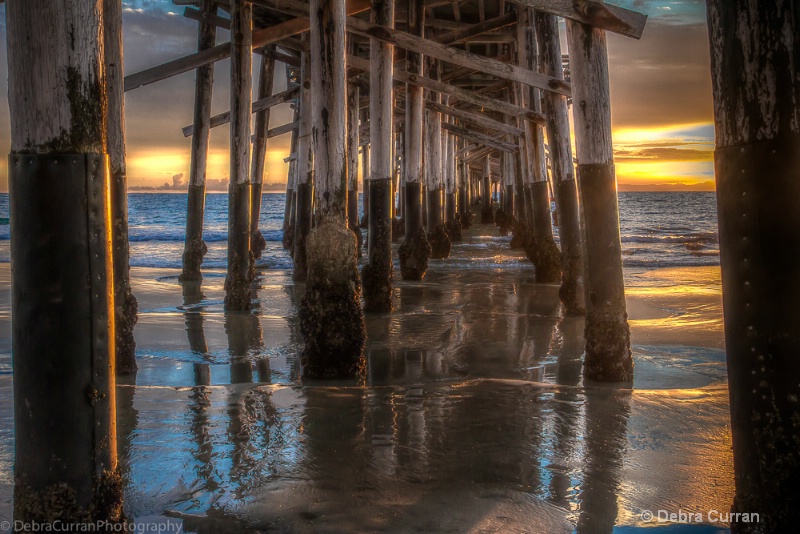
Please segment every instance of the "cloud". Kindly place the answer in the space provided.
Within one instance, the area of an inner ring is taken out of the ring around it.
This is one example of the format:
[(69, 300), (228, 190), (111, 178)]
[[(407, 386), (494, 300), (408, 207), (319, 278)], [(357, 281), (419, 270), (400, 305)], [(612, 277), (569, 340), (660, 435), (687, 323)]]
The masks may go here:
[(668, 147), (643, 147), (635, 149), (623, 149), (615, 150), (614, 157), (616, 162), (624, 162), (650, 160), (692, 162), (704, 162), (713, 160), (713, 151), (709, 149), (702, 149), (675, 147), (670, 146)]
[(612, 116), (615, 128), (688, 123), (712, 122), (713, 110), (708, 38), (706, 24), (696, 24), (677, 26), (649, 20), (641, 41), (637, 41), (612, 34), (608, 36)]

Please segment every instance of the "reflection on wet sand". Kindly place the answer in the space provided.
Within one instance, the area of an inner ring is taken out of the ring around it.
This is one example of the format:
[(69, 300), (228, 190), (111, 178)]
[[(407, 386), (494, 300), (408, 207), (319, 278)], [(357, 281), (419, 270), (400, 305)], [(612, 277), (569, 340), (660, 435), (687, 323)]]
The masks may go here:
[[(325, 383), (300, 380), (296, 351), (300, 338), (294, 317), (304, 287), (266, 281), (259, 291), (261, 308), (252, 313), (222, 313), (215, 289), (200, 295), (184, 293), (182, 311), (191, 350), (204, 360), (208, 345), (227, 347), (227, 355), (196, 363), (203, 370), (192, 387), (129, 387), (130, 397), (121, 396), (120, 418), (129, 435), (124, 455), (129, 513), (134, 517), (163, 514), (183, 519), (185, 528), (199, 532), (234, 532), (248, 529), (301, 532), (386, 531), (430, 531), (611, 532), (615, 525), (641, 526), (635, 516), (649, 505), (648, 495), (658, 495), (660, 503), (682, 503), (688, 486), (693, 497), (726, 509), (732, 479), (725, 421), (712, 422), (714, 414), (727, 410), (724, 395), (708, 394), (705, 401), (672, 403), (673, 390), (659, 391), (658, 366), (644, 366), (640, 377), (651, 389), (635, 392), (582, 383), (583, 319), (561, 317), (556, 286), (535, 285), (527, 271), (511, 269), (490, 273), (470, 269), (445, 268), (431, 271), (422, 284), (397, 283), (394, 313), (368, 315), (367, 373), (363, 381)], [(714, 473), (716, 488), (703, 490), (700, 483), (684, 484), (699, 477), (695, 462), (709, 462), (708, 457), (688, 457), (676, 468), (673, 455), (702, 439), (718, 440), (716, 463), (728, 471)], [(702, 437), (687, 432), (654, 442), (642, 438), (652, 426), (667, 427), (662, 410), (667, 404), (673, 417), (706, 417)], [(667, 361), (652, 350), (646, 356), (676, 370), (670, 377), (690, 376), (697, 391), (715, 382), (706, 361)], [(263, 325), (283, 324), (281, 339)]]

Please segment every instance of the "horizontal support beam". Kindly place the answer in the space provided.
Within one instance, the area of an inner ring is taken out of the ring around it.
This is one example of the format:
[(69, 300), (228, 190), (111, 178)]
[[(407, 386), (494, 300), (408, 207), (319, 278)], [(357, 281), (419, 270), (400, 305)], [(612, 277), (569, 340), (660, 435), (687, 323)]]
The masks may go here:
[[(393, 77), (396, 81), (422, 87), (429, 90), (453, 96), (460, 100), (482, 107), (488, 108), (504, 114), (522, 118), (541, 125), (546, 125), (546, 119), (544, 115), (507, 102), (476, 94), (423, 76), (411, 74), (405, 71), (394, 70)], [(347, 55), (347, 66), (369, 72), (370, 68), (369, 60)]]
[[(257, 113), (286, 102), (293, 99), (299, 95), (299, 87), (295, 87), (285, 91), (255, 101), (252, 105), (252, 113)], [(214, 128), (230, 122), (230, 112), (226, 112), (213, 116), (210, 120), (210, 127)], [(182, 128), (183, 135), (186, 137), (193, 135), (194, 125), (189, 125)]]
[(571, 96), (570, 85), (566, 82), (560, 79), (542, 74), (519, 66), (501, 62), (495, 59), (468, 52), (427, 39), (422, 38), (384, 26), (375, 24), (353, 17), (347, 17), (347, 28), (353, 33), (388, 43), (401, 48), (463, 67), (467, 67), (488, 74), (566, 96)]
[(517, 15), (515, 11), (511, 13), (495, 18), (464, 28), (446, 33), (432, 39), (437, 42), (448, 45), (462, 42), (474, 37), (512, 25), (517, 22)]
[(459, 118), (477, 125), (486, 128), (513, 135), (518, 137), (524, 135), (524, 130), (511, 125), (500, 122), (483, 115), (447, 106), (437, 102), (428, 100), (425, 104), (427, 108), (440, 113)]
[(492, 148), (506, 152), (514, 153), (518, 150), (518, 146), (507, 142), (496, 139), (479, 132), (475, 132), (471, 130), (453, 125), (442, 121), (441, 125), (442, 129), (448, 131), (453, 134), (464, 139)]
[(230, 31), (230, 19), (211, 14), (204, 14), (201, 10), (189, 7), (184, 10), (183, 16), (199, 22), (206, 22)]
[[(126, 76), (124, 80), (124, 90), (128, 91), (190, 71), (202, 66), (231, 57), (231, 43), (224, 43), (208, 49)], [(279, 42), (283, 39), (308, 31), (310, 27), (310, 21), (308, 17), (298, 17), (279, 24), (253, 32), (252, 45), (254, 49)], [(352, 15), (370, 9), (370, 0), (348, 0), (347, 5), (347, 14)]]
[(273, 138), (293, 131), (299, 127), (299, 121), (294, 121), (268, 130), (267, 134), (267, 138)]
[(596, 28), (616, 33), (637, 39), (641, 38), (647, 19), (646, 15), (613, 5), (591, 0), (511, 0), (512, 2), (522, 6), (533, 8), (538, 11), (558, 16), (589, 25)]
[(481, 163), (481, 167), (478, 169), (482, 172), (484, 170), (483, 165), (485, 161), (486, 156), (489, 156), (495, 152), (495, 149), (491, 148), (484, 148), (470, 155), (463, 160), (469, 165), (476, 161), (485, 160)]

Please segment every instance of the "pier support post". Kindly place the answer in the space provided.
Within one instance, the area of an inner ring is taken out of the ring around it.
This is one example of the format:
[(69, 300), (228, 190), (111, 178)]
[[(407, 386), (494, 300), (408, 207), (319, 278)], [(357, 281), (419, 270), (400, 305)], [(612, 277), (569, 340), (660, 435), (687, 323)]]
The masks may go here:
[(458, 162), (458, 179), (459, 185), (458, 194), (458, 209), (459, 219), (462, 229), (467, 229), (471, 227), (472, 215), (470, 205), (470, 174), (468, 166), (463, 159)]
[[(571, 147), (567, 98), (548, 91), (545, 100), (547, 123), (547, 132), (550, 148), (551, 174), (554, 185), (560, 233), (562, 282), (559, 295), (567, 315), (580, 315), (585, 312), (584, 303), (583, 270), (579, 207)], [(562, 57), (557, 18), (552, 15), (536, 12), (536, 23), (540, 63), (543, 67), (543, 74), (563, 80)]]
[[(426, 201), (422, 197), (423, 169), (423, 119), (424, 101), (423, 88), (409, 83), (406, 87), (405, 144), (404, 162), (405, 168), (404, 207), (403, 215), (405, 226), (404, 240), (398, 251), (402, 276), (403, 280), (421, 280), (427, 271), (431, 250), (423, 224), (422, 202)], [(425, 11), (424, 0), (410, 0), (408, 4), (408, 31), (413, 35), (423, 37)], [(409, 51), (406, 57), (406, 68), (411, 75), (422, 75), (422, 55)]]
[(759, 522), (734, 521), (730, 528), (737, 533), (772, 533), (793, 531), (796, 527), (796, 511), (800, 505), (800, 432), (797, 425), (800, 420), (800, 337), (800, 313), (797, 306), (800, 299), (800, 211), (796, 208), (800, 192), (800, 31), (800, 12), (795, 2), (759, 2), (744, 0), (710, 0), (707, 5), (710, 36), (712, 82), (716, 125), (716, 150), (715, 155), (725, 331), (736, 491), (732, 512), (759, 514)]
[[(200, 281), (202, 277), (200, 269), (207, 247), (203, 239), (206, 171), (210, 131), (210, 124), (214, 71), (214, 64), (210, 63), (197, 68), (196, 73), (193, 133), (191, 140), (190, 172), (187, 199), (187, 217), (184, 252), (182, 260), (182, 271), (179, 281)], [(213, 47), (216, 43), (216, 25), (210, 20), (217, 14), (217, 3), (212, 0), (204, 0), (201, 8), (204, 15), (203, 20), (199, 22), (198, 39), (198, 52)]]
[[(451, 245), (450, 239), (447, 233), (443, 216), (443, 188), (444, 184), (443, 175), (443, 141), (441, 123), (442, 118), (440, 113), (431, 109), (425, 109), (426, 124), (425, 129), (426, 138), (425, 149), (425, 178), (427, 186), (427, 235), (431, 250), (431, 259), (443, 259), (449, 257)], [(440, 80), (440, 65), (438, 60), (431, 58), (426, 58), (429, 79)], [(440, 94), (430, 91), (428, 95), (428, 99), (438, 103), (440, 99)]]
[(312, 107), (312, 139), (313, 143), (316, 211), (316, 225), (307, 238), (308, 275), (300, 312), (300, 323), (305, 345), (301, 358), (304, 376), (311, 378), (338, 378), (353, 377), (364, 371), (365, 366), (363, 353), (366, 334), (360, 301), (361, 287), (357, 266), (356, 238), (347, 227), (347, 202), (348, 180), (346, 147), (345, 0), (310, 0), (310, 39)]
[[(287, 185), (285, 202), (282, 245), (285, 250), (290, 251), (290, 255), (293, 255), (296, 214), (296, 191), (298, 179), (298, 160), (297, 155), (298, 145), (297, 141), (299, 128), (295, 128), (291, 134), (290, 149), (290, 153), (296, 155), (289, 163)], [(297, 99), (292, 105), (294, 109), (293, 118), (293, 122), (299, 122), (300, 118), (299, 109), (300, 105)]]
[(120, 524), (124, 522), (122, 482), (117, 465), (114, 336), (115, 318), (109, 178), (106, 138), (107, 89), (104, 83), (103, 3), (74, 0), (31, 0), (6, 4), (11, 148), (9, 167), (12, 280), (11, 292), (14, 414), (14, 520), (46, 526), (103, 521)]
[(621, 252), (617, 188), (612, 145), (607, 50), (605, 32), (580, 23), (567, 21), (573, 101), (580, 197), (584, 226), (585, 259), (586, 351), (584, 370), (586, 379), (609, 382), (631, 382), (633, 378), (633, 363), (630, 347), (630, 334), (627, 318)]
[[(544, 148), (543, 128), (528, 121), (524, 121), (525, 136), (528, 153), (528, 171), (532, 177), (531, 192), (533, 224), (532, 240), (525, 251), (535, 266), (535, 277), (537, 283), (555, 283), (561, 281), (561, 254), (553, 238), (550, 204)], [(537, 39), (532, 8), (521, 8), (518, 26), (518, 57), (519, 65), (534, 71), (538, 71)], [(522, 90), (521, 105), (541, 114), (541, 90), (523, 86)]]
[(301, 88), (299, 109), (300, 117), (298, 132), (296, 159), (295, 215), (293, 261), (293, 280), (297, 282), (305, 282), (308, 273), (306, 240), (311, 230), (312, 222), (313, 198), (313, 170), (312, 166), (313, 158), (311, 139), (312, 116), (311, 73), (311, 60), (309, 52), (302, 52), (301, 57)]
[(249, 170), (250, 156), (250, 130), (252, 71), (252, 4), (243, 0), (232, 0), (230, 5), (231, 25), (231, 79), (230, 102), (230, 182), (228, 192), (228, 246), (224, 309), (229, 310), (248, 310), (251, 305), (251, 284), (254, 264), (250, 247), (250, 227), (251, 187)]
[[(366, 312), (389, 312), (392, 308), (391, 298), (393, 271), (391, 252), (392, 232), (392, 184), (393, 166), (392, 157), (394, 140), (392, 98), (393, 46), (374, 39), (370, 41), (370, 167), (368, 192), (369, 196), (368, 237), (368, 263), (363, 267), (362, 275)], [(393, 28), (394, 18), (394, 0), (373, 0), (370, 19), (376, 24)]]
[(360, 90), (357, 84), (348, 84), (347, 91), (347, 136), (348, 178), (348, 201), (347, 214), (348, 226), (355, 235), (357, 242), (357, 249), (358, 257), (361, 257), (362, 236), (358, 213), (358, 180), (359, 158), (359, 110)]
[[(251, 203), (250, 224), (251, 248), (254, 258), (260, 258), (263, 251), (266, 247), (266, 241), (259, 229), (259, 223), (262, 199), (262, 189), (270, 116), (270, 107), (256, 114), (251, 169)], [(261, 56), (258, 85), (258, 99), (265, 98), (272, 95), (275, 63), (273, 52), (274, 47), (270, 47)]]
[(137, 369), (135, 354), (136, 345), (133, 333), (137, 321), (138, 303), (130, 288), (130, 255), (129, 251), (127, 186), (124, 117), (124, 96), (122, 36), (122, 5), (120, 0), (103, 0), (105, 78), (108, 98), (107, 137), (110, 171), (110, 188), (112, 228), (115, 318), (116, 374), (121, 375), (134, 374)]
[[(363, 214), (360, 226), (365, 229), (368, 229), (369, 207), (369, 182), (368, 178), (370, 170), (370, 155), (369, 144), (365, 144), (361, 149), (362, 188), (362, 196)], [(364, 108), (361, 112), (361, 124), (367, 124), (369, 120), (369, 110)], [(363, 245), (366, 246), (366, 241)]]
[(490, 156), (486, 155), (481, 185), (481, 224), (494, 224), (494, 216), (492, 204), (491, 183)]
[(446, 232), (451, 242), (462, 241), (462, 230), (461, 223), (457, 215), (457, 202), (456, 198), (457, 194), (455, 158), (456, 152), (456, 138), (448, 132), (444, 133), (446, 143), (444, 163), (445, 175), (445, 224)]
[(511, 249), (517, 249), (524, 248), (525, 244), (530, 239), (529, 235), (530, 229), (528, 222), (528, 213), (531, 207), (526, 203), (526, 193), (527, 156), (524, 137), (520, 137), (518, 140), (519, 151), (514, 156), (512, 163), (515, 172), (514, 181), (514, 204), (515, 218), (510, 245)]

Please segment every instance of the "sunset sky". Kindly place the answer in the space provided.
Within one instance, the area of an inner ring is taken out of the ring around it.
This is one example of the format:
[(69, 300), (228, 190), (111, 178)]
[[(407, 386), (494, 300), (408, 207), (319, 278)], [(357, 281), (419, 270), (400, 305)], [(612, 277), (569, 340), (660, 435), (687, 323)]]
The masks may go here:
[[(609, 34), (613, 128), (618, 179), (621, 188), (713, 190), (713, 123), (705, 3), (701, 0), (670, 1), (664, 0), (613, 0), (615, 4), (646, 13), (650, 18), (640, 41)], [(190, 140), (182, 135), (180, 128), (192, 122), (194, 71), (126, 93), (126, 126), (129, 185), (134, 186), (159, 186), (181, 175), (188, 176)], [(183, 7), (174, 6), (170, 0), (124, 0), (125, 69), (128, 74), (195, 52), (197, 23), (182, 16)], [(212, 131), (208, 173), (209, 180), (228, 180), (228, 127), (222, 126)], [(289, 134), (269, 141), (265, 182), (285, 182), (288, 166), (282, 161), (289, 151)], [(227, 111), (229, 61), (217, 62), (213, 114)], [(10, 144), (6, 83), (0, 85), (0, 152), (8, 155)], [(5, 27), (5, 7), (0, 5), (0, 72), (3, 79), (7, 79)], [(278, 126), (292, 120), (288, 104), (273, 109), (271, 126)], [(276, 72), (275, 92), (285, 89), (285, 71), (280, 67)], [(7, 191), (7, 169), (4, 157), (0, 170), (0, 190)], [(228, 42), (228, 32), (220, 29), (217, 42)], [(258, 59), (254, 59), (254, 73), (258, 67)]]

